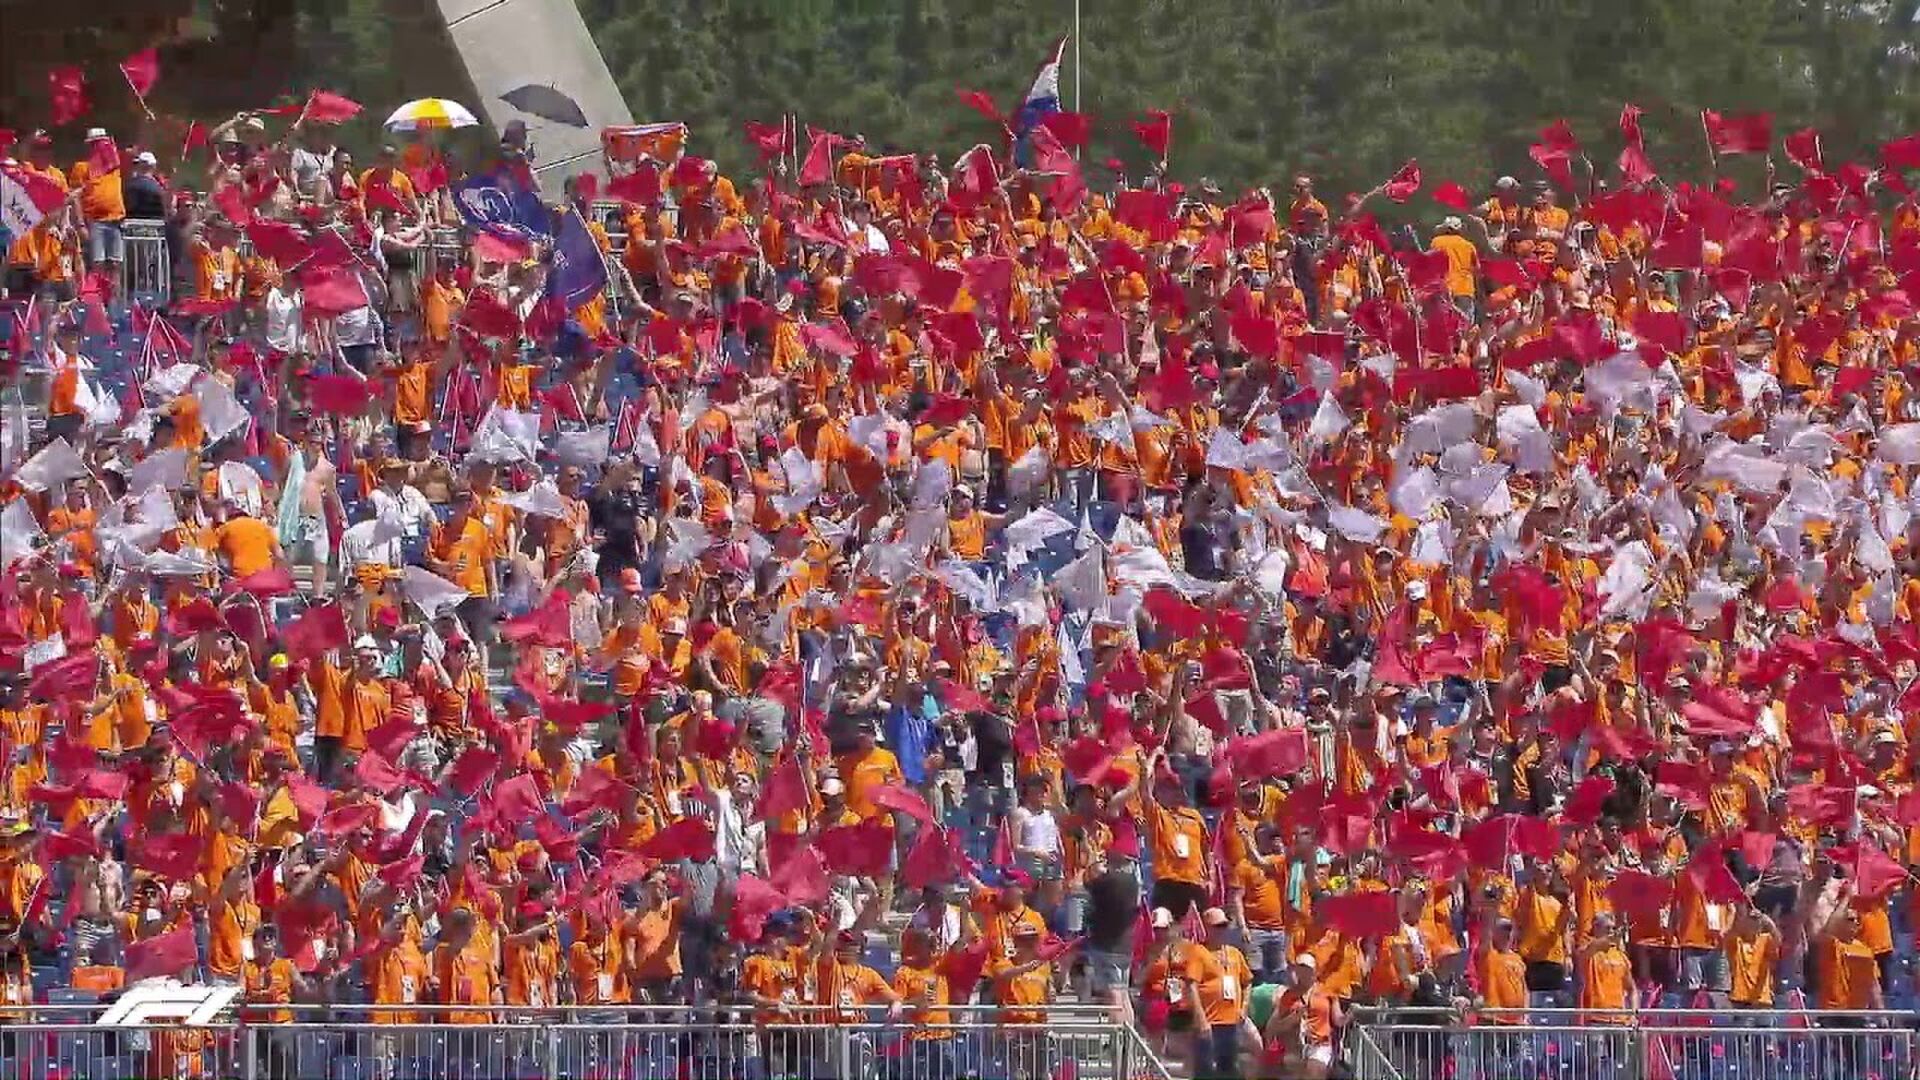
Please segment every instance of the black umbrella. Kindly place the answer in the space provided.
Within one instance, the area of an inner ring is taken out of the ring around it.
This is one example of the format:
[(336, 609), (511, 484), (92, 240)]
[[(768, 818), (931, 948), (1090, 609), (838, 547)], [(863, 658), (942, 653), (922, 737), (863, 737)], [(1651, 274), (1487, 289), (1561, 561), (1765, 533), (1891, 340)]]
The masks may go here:
[(589, 125), (581, 107), (570, 97), (553, 86), (541, 84), (527, 84), (502, 95), (503, 100), (525, 112), (555, 123), (583, 128)]

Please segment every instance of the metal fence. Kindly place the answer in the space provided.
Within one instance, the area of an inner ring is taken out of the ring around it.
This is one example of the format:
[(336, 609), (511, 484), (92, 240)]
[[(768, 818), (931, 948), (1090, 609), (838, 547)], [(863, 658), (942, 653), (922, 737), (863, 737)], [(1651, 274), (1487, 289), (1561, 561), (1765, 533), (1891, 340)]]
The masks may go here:
[(1903, 1012), (1853, 1012), (1664, 1010), (1600, 1015), (1571, 1010), (1541, 1009), (1520, 1013), (1485, 1011), (1476, 1014), (1400, 1013), (1357, 1019), (1345, 1035), (1342, 1057), (1354, 1080), (1506, 1080), (1518, 1077), (1549, 1077), (1564, 1080), (1920, 1080), (1920, 1017)]
[[(0, 1014), (0, 1076), (22, 1080), (83, 1080), (136, 1076), (170, 1080), (234, 1077), (250, 1080), (836, 1080), (1059, 1080), (1171, 1080), (1168, 1073), (1131, 1028), (1113, 1023), (1097, 1010), (1050, 1009), (1046, 1025), (1006, 1025), (992, 1009), (954, 1006), (945, 1025), (914, 1024), (866, 1009), (797, 1013), (763, 1025), (740, 1011), (628, 1008), (490, 1009), (487, 1023), (451, 1023), (465, 1017), (445, 1008), (409, 1007), (405, 1017), (358, 1007), (303, 1011), (291, 1024), (234, 1015), (205, 1026), (103, 1026), (96, 1011), (36, 1008), (24, 1023)], [(857, 1022), (829, 1022), (863, 1014)]]
[(129, 297), (148, 307), (163, 305), (170, 299), (172, 284), (172, 268), (165, 233), (165, 221), (129, 218), (120, 223), (125, 246), (125, 257), (121, 267), (121, 296)]

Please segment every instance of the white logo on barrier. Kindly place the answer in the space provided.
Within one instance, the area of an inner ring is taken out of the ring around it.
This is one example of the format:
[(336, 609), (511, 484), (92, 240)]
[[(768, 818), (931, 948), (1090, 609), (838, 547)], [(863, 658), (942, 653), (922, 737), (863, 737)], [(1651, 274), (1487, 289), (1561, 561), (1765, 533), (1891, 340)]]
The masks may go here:
[(122, 995), (98, 1021), (102, 1026), (142, 1026), (156, 1024), (176, 1024), (186, 1026), (206, 1026), (239, 995), (239, 987), (161, 985), (132, 988)]

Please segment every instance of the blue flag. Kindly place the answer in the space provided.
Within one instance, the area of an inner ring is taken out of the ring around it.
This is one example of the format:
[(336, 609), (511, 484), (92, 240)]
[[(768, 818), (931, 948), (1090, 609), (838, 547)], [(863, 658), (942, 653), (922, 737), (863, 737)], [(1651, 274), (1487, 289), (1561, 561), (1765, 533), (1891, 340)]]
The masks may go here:
[(529, 235), (546, 236), (552, 233), (551, 215), (536, 191), (525, 187), (509, 176), (494, 174), (480, 174), (469, 178), (453, 189), (455, 203), (466, 222), (476, 227), (491, 225)]
[(557, 298), (571, 311), (590, 301), (604, 289), (608, 282), (607, 269), (598, 245), (578, 212), (570, 209), (562, 219), (551, 258), (546, 289), (547, 296)]

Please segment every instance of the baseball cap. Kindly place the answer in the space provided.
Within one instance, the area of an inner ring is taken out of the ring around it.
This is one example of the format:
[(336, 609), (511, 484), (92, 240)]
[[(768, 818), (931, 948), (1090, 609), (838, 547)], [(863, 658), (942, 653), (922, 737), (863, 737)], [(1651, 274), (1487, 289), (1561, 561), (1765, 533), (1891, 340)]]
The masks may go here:
[(371, 635), (364, 634), (355, 640), (354, 647), (355, 652), (365, 650), (378, 651), (380, 647), (378, 641)]
[(644, 587), (641, 575), (637, 568), (628, 567), (622, 570), (619, 578), (621, 589), (625, 592), (632, 594), (640, 593)]
[(1151, 915), (1151, 926), (1155, 929), (1169, 928), (1173, 922), (1172, 913), (1164, 907), (1153, 908)]
[(1225, 926), (1229, 920), (1227, 915), (1222, 909), (1215, 907), (1210, 907), (1203, 912), (1202, 919), (1203, 923), (1208, 926)]
[(156, 157), (151, 151), (143, 151), (134, 156), (135, 163), (147, 166), (157, 166), (158, 162)]

